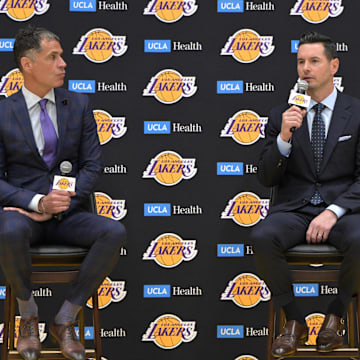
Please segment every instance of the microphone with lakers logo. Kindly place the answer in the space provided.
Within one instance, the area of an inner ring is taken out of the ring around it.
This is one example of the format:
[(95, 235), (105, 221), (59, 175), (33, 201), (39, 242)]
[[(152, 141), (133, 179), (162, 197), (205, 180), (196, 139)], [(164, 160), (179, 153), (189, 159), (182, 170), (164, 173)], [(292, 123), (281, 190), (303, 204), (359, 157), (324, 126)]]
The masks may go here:
[[(67, 161), (63, 161), (60, 165), (60, 169), (61, 175), (56, 175), (55, 174), (52, 188), (58, 190), (70, 191), (74, 192), (75, 188), (76, 178), (72, 177), (68, 177), (67, 175), (71, 173), (72, 169), (72, 165), (71, 162)], [(61, 211), (61, 213), (54, 215), (54, 216), (57, 220), (61, 221), (63, 217), (63, 213)]]
[[(292, 89), (288, 100), (288, 104), (290, 105), (294, 105), (300, 108), (300, 109), (304, 109), (306, 110), (310, 105), (310, 103), (311, 97), (305, 94), (308, 88), (308, 83), (304, 80), (298, 80), (296, 87), (297, 90)], [(293, 134), (294, 131), (295, 133), (296, 127), (292, 127), (290, 130)]]

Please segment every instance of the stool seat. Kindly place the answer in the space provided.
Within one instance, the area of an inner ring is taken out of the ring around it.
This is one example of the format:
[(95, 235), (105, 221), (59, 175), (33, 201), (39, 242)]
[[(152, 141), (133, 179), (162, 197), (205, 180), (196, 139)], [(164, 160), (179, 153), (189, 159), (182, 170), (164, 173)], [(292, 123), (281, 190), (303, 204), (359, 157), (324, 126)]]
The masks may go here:
[(67, 257), (72, 256), (86, 256), (88, 252), (88, 249), (82, 247), (57, 244), (56, 245), (42, 244), (38, 244), (30, 247), (30, 253), (32, 257), (41, 256), (47, 256), (56, 257), (65, 256)]
[(343, 257), (342, 253), (333, 245), (326, 244), (320, 243), (322, 244), (300, 244), (293, 247), (287, 250), (285, 254), (287, 261), (293, 264), (301, 264), (305, 265), (310, 264), (341, 264)]

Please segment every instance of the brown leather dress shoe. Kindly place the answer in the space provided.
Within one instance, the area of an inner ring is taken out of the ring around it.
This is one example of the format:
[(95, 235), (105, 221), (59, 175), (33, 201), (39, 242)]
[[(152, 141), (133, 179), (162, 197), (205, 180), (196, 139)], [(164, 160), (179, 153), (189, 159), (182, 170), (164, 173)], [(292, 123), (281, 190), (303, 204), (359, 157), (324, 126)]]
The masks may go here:
[(76, 336), (74, 326), (76, 323), (72, 322), (68, 322), (63, 325), (57, 325), (53, 322), (50, 326), (50, 333), (55, 339), (60, 346), (63, 355), (67, 358), (73, 360), (85, 360), (86, 356), (85, 355), (85, 350), (83, 345)]
[(19, 331), (19, 336), (16, 347), (20, 355), (26, 360), (35, 360), (39, 359), (41, 346), (39, 338), (39, 331), (38, 324), (39, 320), (38, 317), (28, 317), (24, 318), (21, 318), (20, 322)]
[(341, 318), (333, 314), (328, 314), (325, 318), (323, 323), (321, 327), (316, 341), (317, 343), (317, 350), (320, 352), (329, 352), (343, 345), (343, 341), (345, 332), (344, 327), (344, 320)]
[(282, 357), (290, 355), (296, 352), (297, 346), (306, 342), (308, 338), (308, 328), (306, 324), (301, 324), (295, 320), (291, 320), (286, 322), (282, 332), (274, 341), (272, 347), (272, 355), (276, 357)]

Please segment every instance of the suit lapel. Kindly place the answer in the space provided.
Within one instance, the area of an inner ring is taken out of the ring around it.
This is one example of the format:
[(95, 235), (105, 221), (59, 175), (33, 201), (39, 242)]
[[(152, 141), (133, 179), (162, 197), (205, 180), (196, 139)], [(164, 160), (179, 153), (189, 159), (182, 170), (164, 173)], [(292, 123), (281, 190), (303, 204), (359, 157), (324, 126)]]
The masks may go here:
[[(68, 101), (69, 101), (65, 95), (61, 90), (56, 88), (55, 91), (56, 108), (57, 114), (58, 135), (57, 154), (57, 159), (61, 151), (63, 145), (67, 121), (69, 117), (69, 106)], [(53, 162), (57, 164), (57, 161)]]
[(346, 100), (342, 94), (338, 92), (337, 98), (331, 120), (325, 145), (324, 150), (323, 160), (321, 165), (320, 172), (325, 168), (338, 141), (339, 136), (342, 134), (344, 128), (349, 120), (351, 116), (350, 108), (350, 104)]
[(24, 141), (28, 144), (38, 160), (44, 165), (46, 165), (39, 153), (36, 145), (34, 137), (30, 119), (29, 114), (25, 100), (21, 90), (11, 97), (13, 101), (13, 112), (21, 130), (24, 136)]
[(315, 168), (314, 157), (311, 144), (310, 142), (307, 116), (305, 116), (303, 120), (303, 126), (296, 130), (293, 138), (294, 144), (298, 144), (299, 147), (303, 152), (305, 156), (304, 156), (310, 167), (311, 171), (315, 174)]

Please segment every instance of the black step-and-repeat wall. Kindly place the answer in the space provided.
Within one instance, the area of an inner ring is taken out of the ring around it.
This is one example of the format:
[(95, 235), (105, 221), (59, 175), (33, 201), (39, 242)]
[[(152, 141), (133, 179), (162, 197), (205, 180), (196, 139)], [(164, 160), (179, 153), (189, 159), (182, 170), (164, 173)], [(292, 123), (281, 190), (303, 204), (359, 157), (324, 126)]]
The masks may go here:
[[(270, 191), (260, 185), (256, 177), (258, 155), (262, 145), (269, 112), (272, 107), (287, 100), (289, 91), (297, 80), (296, 67), (297, 40), (303, 31), (314, 30), (330, 35), (337, 43), (341, 65), (335, 81), (339, 90), (357, 96), (359, 80), (358, 56), (359, 38), (357, 28), (360, 11), (360, 1), (324, 0), (277, 0), (269, 1), (227, 0), (103, 0), (0, 0), (0, 98), (4, 98), (19, 90), (23, 79), (12, 59), (13, 38), (17, 30), (29, 23), (48, 28), (61, 36), (67, 68), (65, 88), (88, 94), (92, 102), (105, 162), (105, 167), (96, 193), (98, 213), (126, 224), (129, 237), (127, 245), (122, 249), (118, 264), (99, 290), (101, 308), (101, 330), (104, 360), (220, 359), (227, 360), (266, 359), (268, 299), (272, 296), (254, 267), (252, 245), (247, 238), (252, 228), (267, 215)], [(324, 307), (338, 290), (333, 284), (294, 284), (294, 290), (308, 310), (313, 342), (322, 319)], [(48, 346), (48, 325), (66, 293), (66, 287), (48, 284), (33, 289), (40, 308), (42, 342)], [(94, 331), (88, 318), (86, 337), (91, 340)], [(0, 299), (4, 298), (5, 289), (0, 287)], [(0, 315), (4, 307), (0, 300)]]

